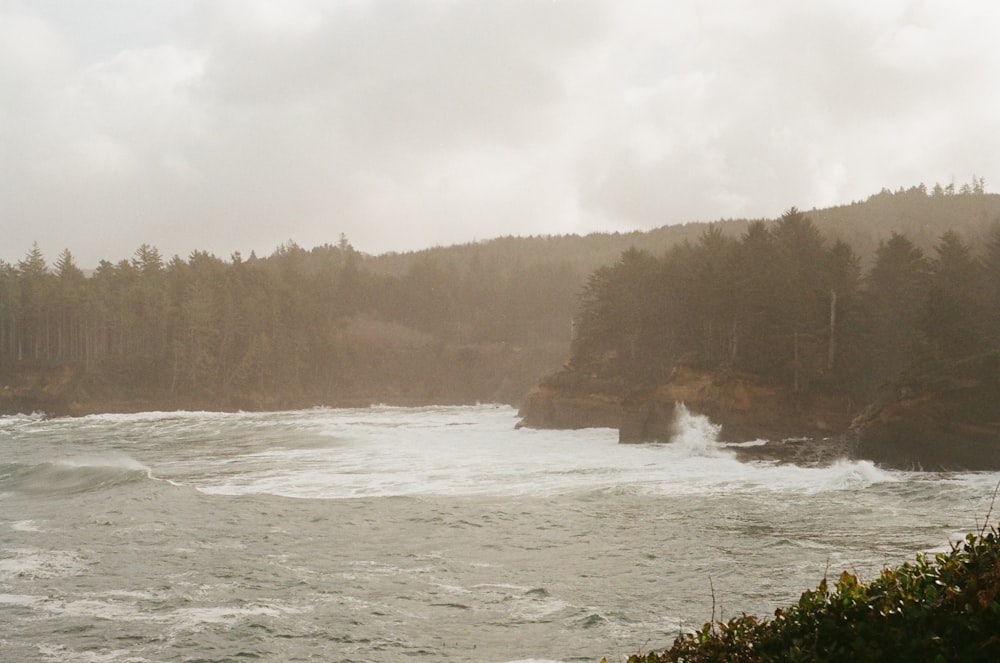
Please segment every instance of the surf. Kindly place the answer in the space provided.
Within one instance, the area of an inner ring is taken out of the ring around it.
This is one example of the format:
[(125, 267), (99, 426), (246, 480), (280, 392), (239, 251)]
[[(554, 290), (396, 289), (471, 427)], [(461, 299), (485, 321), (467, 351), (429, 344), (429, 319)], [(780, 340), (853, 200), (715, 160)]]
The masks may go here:
[(125, 455), (107, 455), (91, 457), (75, 457), (41, 462), (33, 464), (19, 463), (5, 464), (0, 471), (0, 480), (5, 491), (26, 493), (71, 494), (105, 490), (152, 479), (151, 469), (142, 463)]

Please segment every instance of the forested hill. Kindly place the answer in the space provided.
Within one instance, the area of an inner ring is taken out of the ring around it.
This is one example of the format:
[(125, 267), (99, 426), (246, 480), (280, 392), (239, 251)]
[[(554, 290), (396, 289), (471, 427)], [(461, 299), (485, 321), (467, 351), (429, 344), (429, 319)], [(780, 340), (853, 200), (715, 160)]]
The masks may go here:
[[(602, 425), (619, 425), (623, 441), (669, 440), (674, 403), (681, 401), (718, 422), (729, 439), (825, 438), (852, 432), (853, 448), (832, 449), (898, 467), (1000, 468), (1000, 216), (974, 203), (995, 204), (995, 197), (980, 193), (931, 196), (913, 191), (877, 196), (869, 203), (826, 212), (828, 218), (843, 214), (847, 222), (824, 234), (810, 215), (791, 208), (774, 222), (754, 222), (738, 237), (727, 236), (718, 226), (706, 227), (696, 242), (679, 245), (658, 256), (635, 248), (591, 274), (582, 294), (570, 356), (563, 368), (546, 378), (521, 407), (524, 425), (567, 427), (588, 416)], [(888, 236), (865, 258), (840, 236), (858, 229), (878, 206), (891, 211)], [(927, 251), (902, 231), (908, 226), (937, 239)], [(896, 214), (892, 201), (911, 211), (909, 215)], [(849, 211), (868, 212), (867, 216), (851, 217)]]
[(636, 248), (625, 252), (615, 263), (594, 271), (583, 291), (570, 360), (560, 378), (589, 382), (592, 390), (623, 393), (666, 383), (676, 367), (683, 363), (753, 375), (798, 394), (818, 388), (847, 394), (862, 402), (876, 397), (883, 385), (977, 356), (1000, 352), (1000, 218), (982, 243), (973, 245), (952, 229), (943, 230), (931, 252), (926, 252), (906, 235), (895, 231), (878, 245), (865, 270), (860, 255), (844, 240), (826, 240), (810, 216), (792, 208), (774, 222), (753, 222), (740, 238), (727, 237), (717, 227), (707, 227), (697, 242), (678, 245), (658, 257)]
[[(680, 246), (695, 247), (713, 235), (735, 242), (763, 223), (730, 219), (713, 225), (693, 223), (645, 232), (549, 237), (505, 238), (409, 253), (369, 256), (356, 251), (344, 237), (334, 244), (307, 249), (288, 241), (267, 257), (233, 255), (225, 259), (202, 252), (168, 259), (148, 244), (118, 262), (104, 261), (91, 273), (82, 272), (68, 249), (52, 260), (33, 247), (15, 264), (0, 263), (0, 409), (8, 411), (42, 409), (52, 412), (169, 408), (254, 409), (372, 403), (517, 402), (532, 385), (561, 365), (570, 351), (571, 326), (588, 276), (636, 246), (657, 259)], [(916, 248), (930, 251), (947, 228), (956, 228), (967, 245), (981, 241), (1000, 218), (1000, 198), (977, 187), (935, 195), (920, 188), (876, 195), (862, 203), (808, 213), (830, 246), (836, 237), (853, 243), (862, 260), (872, 260), (879, 243), (897, 232), (913, 238)], [(692, 264), (689, 279), (700, 279), (700, 267)]]
[(889, 238), (892, 233), (904, 235), (925, 253), (932, 253), (945, 229), (954, 231), (973, 247), (979, 246), (986, 241), (994, 223), (1000, 219), (1000, 195), (985, 193), (983, 181), (974, 179), (974, 184), (961, 186), (956, 194), (953, 184), (946, 188), (937, 186), (929, 192), (923, 185), (893, 192), (885, 190), (861, 202), (819, 210), (813, 209), (806, 212), (823, 234), (831, 240), (842, 240), (853, 248), (867, 265), (873, 257), (880, 242)]

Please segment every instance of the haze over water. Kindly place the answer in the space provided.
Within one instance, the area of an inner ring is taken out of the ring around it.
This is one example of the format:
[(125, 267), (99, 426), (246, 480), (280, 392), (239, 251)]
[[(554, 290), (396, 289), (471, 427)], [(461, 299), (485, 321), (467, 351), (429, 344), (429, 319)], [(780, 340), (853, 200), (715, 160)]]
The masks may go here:
[(0, 417), (0, 661), (224, 661), (239, 657), (271, 661), (594, 661), (667, 646), (680, 631), (712, 618), (745, 612), (766, 615), (845, 568), (873, 578), (880, 568), (947, 545), (984, 524), (999, 474), (888, 473), (862, 461), (817, 468), (741, 463), (714, 440), (714, 428), (701, 417), (682, 416), (674, 444), (620, 446), (613, 430), (557, 431), (515, 430), (516, 413), (506, 406), (305, 410), (264, 414), (156, 413), (57, 419)]

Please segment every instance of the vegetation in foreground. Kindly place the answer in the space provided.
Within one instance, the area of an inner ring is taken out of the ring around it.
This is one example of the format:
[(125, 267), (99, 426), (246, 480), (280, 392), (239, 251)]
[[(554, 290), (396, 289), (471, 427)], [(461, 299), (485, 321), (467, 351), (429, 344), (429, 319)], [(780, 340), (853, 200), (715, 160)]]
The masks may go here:
[(1000, 661), (1000, 533), (993, 528), (971, 535), (947, 553), (917, 556), (915, 562), (884, 570), (878, 578), (867, 584), (845, 570), (831, 588), (825, 577), (816, 589), (803, 593), (797, 604), (776, 611), (773, 619), (762, 619), (745, 614), (725, 622), (709, 622), (695, 632), (679, 637), (666, 652), (631, 655), (628, 663), (709, 662), (760, 663), (778, 661), (840, 662), (844, 661), (973, 662)]

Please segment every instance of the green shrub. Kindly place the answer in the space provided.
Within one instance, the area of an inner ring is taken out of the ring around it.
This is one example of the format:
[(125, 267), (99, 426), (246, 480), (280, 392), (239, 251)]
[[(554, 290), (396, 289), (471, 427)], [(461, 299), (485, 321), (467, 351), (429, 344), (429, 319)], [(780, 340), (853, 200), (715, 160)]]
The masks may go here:
[(774, 661), (820, 661), (857, 663), (867, 661), (945, 662), (949, 661), (990, 662), (1000, 661), (1000, 536), (994, 527), (977, 535), (971, 533), (948, 553), (916, 556), (916, 561), (884, 572), (867, 585), (848, 572), (842, 573), (831, 589), (825, 577), (816, 589), (804, 592), (796, 604), (776, 611), (773, 620), (744, 615), (725, 622), (706, 623), (700, 630), (677, 638), (670, 650), (659, 653), (635, 654), (628, 659), (629, 663), (647, 663), (724, 661), (738, 663), (760, 663)]

